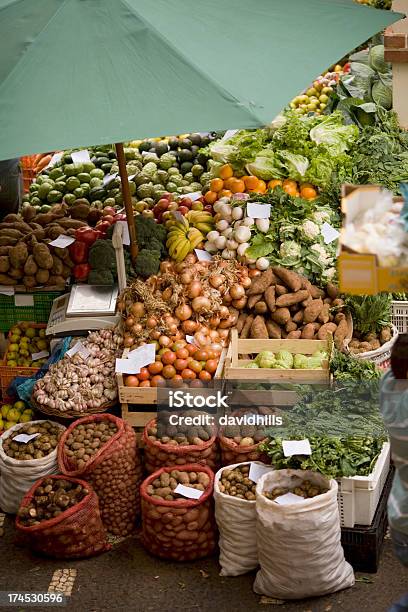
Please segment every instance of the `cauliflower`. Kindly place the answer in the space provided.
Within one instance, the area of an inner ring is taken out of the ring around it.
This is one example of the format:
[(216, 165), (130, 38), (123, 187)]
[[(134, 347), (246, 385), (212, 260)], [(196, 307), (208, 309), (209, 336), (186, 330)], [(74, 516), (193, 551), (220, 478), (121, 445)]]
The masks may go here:
[(313, 221), (309, 220), (305, 220), (302, 224), (301, 227), (301, 231), (304, 237), (307, 239), (313, 240), (314, 239), (319, 235), (320, 231), (319, 227)]
[(323, 224), (325, 222), (329, 222), (330, 220), (330, 213), (322, 210), (323, 211), (317, 211), (312, 214), (312, 220), (319, 224)]
[(318, 255), (318, 259), (319, 263), (323, 266), (327, 266), (333, 262), (333, 260), (329, 255), (326, 250), (325, 247), (319, 244), (314, 244), (310, 247), (312, 251), (313, 251)]
[(334, 267), (332, 267), (325, 271), (324, 275), (326, 279), (331, 280), (335, 277), (336, 273), (336, 268)]
[(281, 258), (291, 260), (295, 260), (299, 258), (301, 254), (301, 246), (297, 242), (288, 240), (284, 242), (280, 245), (280, 254)]

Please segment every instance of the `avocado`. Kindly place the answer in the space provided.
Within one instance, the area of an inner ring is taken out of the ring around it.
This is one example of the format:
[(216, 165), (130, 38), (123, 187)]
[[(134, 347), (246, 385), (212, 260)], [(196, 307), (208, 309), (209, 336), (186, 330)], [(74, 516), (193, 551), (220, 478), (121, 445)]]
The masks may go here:
[(179, 146), (179, 142), (178, 138), (173, 137), (168, 140), (168, 145), (171, 150), (177, 150)]
[(179, 147), (182, 149), (190, 149), (190, 148), (192, 145), (193, 144), (191, 140), (187, 138), (186, 138), (179, 140)]
[(138, 146), (140, 152), (147, 151), (149, 151), (152, 147), (152, 142), (148, 140), (144, 140), (139, 144), (139, 148)]
[(156, 153), (159, 157), (164, 154), (168, 152), (169, 148), (166, 142), (162, 141), (155, 144), (155, 151)]
[(192, 143), (194, 145), (201, 146), (202, 138), (200, 134), (198, 133), (192, 133), (194, 134), (190, 134), (189, 139)]
[(192, 170), (193, 164), (189, 161), (184, 161), (181, 165), (180, 170), (183, 175), (184, 175)]
[(184, 148), (179, 152), (178, 156), (180, 162), (185, 162), (190, 161), (193, 159), (193, 155), (190, 149)]

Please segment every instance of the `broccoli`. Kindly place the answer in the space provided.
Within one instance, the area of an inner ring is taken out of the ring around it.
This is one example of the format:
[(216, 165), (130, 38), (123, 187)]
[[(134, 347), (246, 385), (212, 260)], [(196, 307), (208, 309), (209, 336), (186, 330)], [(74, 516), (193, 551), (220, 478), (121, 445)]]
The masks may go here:
[(157, 223), (151, 218), (139, 215), (135, 217), (135, 226), (136, 230), (138, 247), (141, 249), (158, 250), (161, 257), (166, 257), (166, 252), (165, 245), (167, 233), (166, 228), (162, 225)]
[(90, 247), (88, 262), (93, 270), (112, 270), (116, 263), (116, 257), (115, 250), (110, 240), (99, 239)]
[(156, 250), (146, 249), (139, 250), (134, 267), (136, 274), (144, 278), (147, 278), (158, 273), (160, 266), (160, 252)]
[(88, 283), (92, 285), (114, 285), (114, 279), (113, 275), (111, 271), (106, 269), (92, 269), (89, 274), (88, 279)]

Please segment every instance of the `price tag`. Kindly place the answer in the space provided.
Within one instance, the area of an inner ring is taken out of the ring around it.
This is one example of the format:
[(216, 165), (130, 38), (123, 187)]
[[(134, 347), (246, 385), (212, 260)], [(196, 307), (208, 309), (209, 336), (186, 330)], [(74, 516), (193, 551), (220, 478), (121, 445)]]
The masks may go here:
[(175, 487), (174, 492), (179, 494), (187, 498), (194, 499), (200, 499), (204, 492), (181, 484), (178, 484), (176, 488)]
[(284, 505), (286, 505), (300, 503), (304, 502), (306, 500), (301, 496), (299, 496), (290, 492), (289, 492), (281, 496), (278, 496), (274, 501), (279, 504)]
[(106, 186), (115, 180), (118, 175), (117, 173), (113, 173), (115, 174), (111, 174), (105, 175), (102, 182), (103, 182), (103, 186)]
[(30, 307), (34, 306), (34, 297), (33, 295), (21, 294), (15, 294), (14, 302), (16, 307)]
[(336, 229), (326, 222), (322, 224), (321, 233), (324, 239), (325, 244), (328, 244), (339, 238), (340, 234)]
[(189, 198), (191, 201), (195, 201), (202, 197), (202, 192), (198, 191), (197, 192), (189, 193), (184, 195), (183, 197)]
[(74, 241), (75, 243), (75, 238), (70, 236), (61, 235), (49, 243), (49, 245), (60, 248), (65, 248), (72, 244)]
[(0, 285), (0, 294), (8, 296), (12, 296), (15, 294), (15, 290), (14, 287), (8, 286)]
[(34, 352), (31, 356), (31, 359), (34, 361), (44, 358), (49, 356), (49, 352), (45, 350), (35, 353)]
[(186, 341), (190, 344), (195, 345), (195, 340), (194, 336), (186, 335)]
[(79, 340), (72, 348), (65, 352), (70, 357), (74, 356), (77, 352), (81, 356), (83, 360), (86, 360), (90, 355), (91, 353)]
[(247, 205), (247, 216), (256, 219), (269, 219), (271, 211), (271, 204), (263, 204), (255, 202), (249, 202)]
[(201, 249), (195, 249), (195, 252), (197, 256), (199, 261), (212, 261), (212, 255), (206, 251)]
[(151, 154), (154, 154), (154, 152), (148, 151), (142, 151), (141, 155), (144, 157)]
[(129, 229), (127, 221), (117, 221), (117, 224), (121, 226), (122, 228), (122, 243), (127, 246), (131, 244), (130, 243)]
[(13, 440), (14, 441), (24, 443), (26, 444), (27, 443), (41, 435), (40, 433), (37, 433), (29, 435), (25, 434), (20, 434), (14, 437)]
[(73, 152), (72, 151), (71, 156), (73, 163), (78, 164), (87, 162), (91, 162), (88, 150), (81, 150), (79, 151)]
[(255, 463), (251, 463), (250, 468), (249, 475), (249, 479), (256, 483), (257, 483), (260, 478), (265, 474), (268, 473), (274, 469), (272, 466), (263, 465), (259, 465)]
[(178, 211), (172, 211), (172, 215), (175, 220), (178, 221), (183, 221), (183, 215)]
[(225, 142), (226, 141), (233, 137), (238, 131), (237, 129), (233, 130), (227, 130), (221, 140)]
[(45, 169), (54, 167), (62, 158), (63, 157), (63, 153), (62, 152), (60, 153), (54, 153), (50, 161), (46, 167), (47, 168)]
[(117, 358), (115, 362), (115, 370), (117, 373), (130, 374), (136, 374), (140, 372), (140, 367), (139, 367), (130, 360), (129, 359)]
[(285, 457), (296, 455), (311, 455), (312, 453), (309, 440), (305, 438), (304, 440), (300, 440), (282, 441), (282, 446)]
[(145, 366), (154, 362), (155, 360), (156, 349), (156, 345), (151, 343), (142, 346), (128, 353), (128, 360), (130, 360), (137, 365), (139, 369)]
[(133, 180), (136, 176), (136, 174), (134, 174), (129, 176), (128, 177), (128, 181), (129, 181)]

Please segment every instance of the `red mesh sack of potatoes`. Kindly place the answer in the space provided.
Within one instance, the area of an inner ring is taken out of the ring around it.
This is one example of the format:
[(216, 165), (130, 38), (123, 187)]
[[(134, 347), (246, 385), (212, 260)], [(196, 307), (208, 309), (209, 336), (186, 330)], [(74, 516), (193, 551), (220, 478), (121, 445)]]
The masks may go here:
[[(221, 465), (224, 466), (241, 462), (258, 461), (269, 463), (267, 456), (260, 451), (259, 447), (262, 442), (267, 436), (265, 429), (269, 425), (264, 425), (260, 417), (269, 417), (276, 414), (276, 410), (271, 409), (264, 407), (258, 408), (246, 408), (235, 411), (230, 415), (234, 420), (234, 424), (230, 424), (223, 427), (219, 433), (219, 441), (221, 453)], [(245, 417), (246, 421), (240, 423), (239, 418)], [(250, 423), (255, 420), (255, 424)], [(252, 420), (248, 417), (254, 417)]]
[[(219, 459), (219, 454), (216, 433), (215, 427), (208, 427), (209, 431), (205, 431), (205, 435), (209, 439), (205, 440), (198, 436), (185, 436), (190, 432), (181, 433), (179, 427), (171, 426), (168, 431), (172, 435), (167, 435), (158, 437), (158, 430), (157, 419), (153, 419), (145, 426), (143, 434), (145, 461), (145, 466), (148, 473), (151, 473), (163, 467), (172, 466), (183, 466), (190, 463), (195, 463), (208, 466), (215, 471), (218, 469)], [(194, 433), (204, 435), (201, 428), (194, 427)], [(183, 444), (183, 436), (186, 440)], [(164, 433), (168, 434), (165, 428)], [(178, 438), (181, 442), (176, 442)], [(187, 439), (191, 440), (190, 444)]]
[(97, 495), (87, 482), (79, 479), (58, 475), (53, 475), (38, 480), (31, 488), (23, 498), (16, 519), (16, 527), (23, 539), (32, 550), (56, 558), (86, 558), (111, 549), (106, 540), (106, 532), (102, 522)]
[[(215, 550), (217, 543), (217, 535), (213, 507), (213, 493), (214, 473), (206, 466), (194, 464), (184, 466), (179, 470), (173, 466), (160, 469), (146, 479), (141, 485), (142, 509), (142, 543), (149, 552), (159, 557), (179, 561), (195, 560), (208, 556)], [(174, 490), (176, 482), (192, 489), (199, 484), (204, 491), (199, 499), (191, 499), (179, 496), (175, 499), (170, 499), (174, 494), (164, 495)]]
[(103, 522), (108, 531), (119, 536), (126, 536), (134, 530), (135, 522), (140, 513), (140, 486), (143, 470), (138, 450), (135, 432), (125, 421), (110, 414), (98, 414), (79, 419), (70, 425), (60, 440), (58, 448), (58, 459), (60, 470), (65, 475), (85, 478), (93, 487), (98, 497)]

